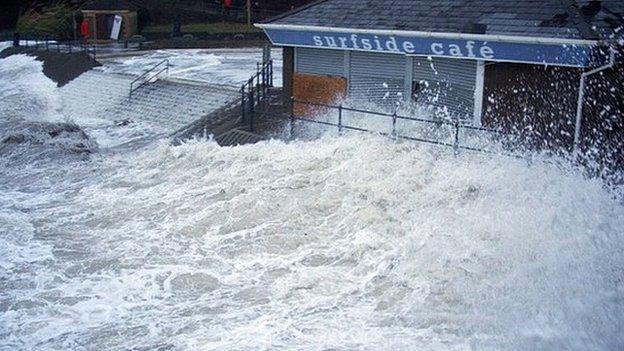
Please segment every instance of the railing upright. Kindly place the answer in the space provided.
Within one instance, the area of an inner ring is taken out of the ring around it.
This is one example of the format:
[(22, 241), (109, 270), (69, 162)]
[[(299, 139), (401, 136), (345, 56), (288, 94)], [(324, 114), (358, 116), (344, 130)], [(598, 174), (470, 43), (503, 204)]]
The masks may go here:
[(257, 62), (256, 67), (256, 72), (246, 83), (241, 86), (241, 116), (243, 123), (248, 123), (253, 131), (255, 120), (255, 113), (256, 105), (259, 105), (269, 97), (270, 87), (272, 87), (273, 81), (273, 72), (272, 59), (263, 63)]
[[(344, 111), (358, 112), (373, 115), (392, 118), (392, 132), (377, 132), (375, 133), (390, 137), (396, 140), (407, 140), (443, 146), (452, 148), (455, 155), (459, 155), (460, 150), (465, 150), (488, 153), (493, 153), (492, 151), (482, 148), (460, 144), (460, 133), (462, 129), (480, 131), (501, 135), (502, 131), (493, 129), (462, 124), (460, 119), (458, 118), (453, 121), (443, 120), (433, 120), (399, 115), (395, 109), (393, 114), (346, 107), (341, 104), (336, 106), (327, 104), (303, 101), (298, 101), (292, 97), (290, 98), (289, 129), (289, 137), (294, 139), (294, 125), (297, 120), (328, 126), (338, 127), (339, 133), (344, 130), (349, 130), (365, 132), (376, 132), (371, 130), (355, 126), (346, 125), (343, 120)], [(401, 135), (397, 130), (397, 123), (398, 119), (432, 124), (438, 126), (448, 126), (453, 128), (452, 141), (440, 140), (435, 140), (419, 137)], [(331, 122), (296, 116), (295, 111), (295, 104), (300, 104), (316, 106), (334, 109), (338, 109), (338, 124)], [(517, 158), (521, 158), (521, 156), (513, 153), (500, 153), (504, 155)]]
[(295, 120), (294, 107), (295, 101), (294, 97), (291, 97), (290, 100), (290, 107), (289, 105), (290, 111), (290, 124), (289, 122), (290, 128), (289, 136), (292, 140), (294, 137), (294, 124)]
[(397, 115), (396, 111), (395, 111), (392, 116), (392, 130), (391, 135), (392, 139), (397, 139), (396, 127), (397, 121)]
[(253, 85), (254, 79), (253, 77), (248, 81), (249, 99), (249, 108), (250, 118), (253, 119), (254, 109), (255, 102), (254, 95), (254, 87)]
[(459, 133), (460, 129), (459, 118), (457, 118), (455, 122), (454, 129), (455, 131), (453, 148), (454, 150), (454, 154), (457, 156), (459, 153)]
[(243, 123), (246, 123), (246, 112), (245, 93), (245, 87), (244, 83), (241, 87), (241, 115)]
[(338, 130), (340, 135), (342, 135), (343, 128), (342, 124), (343, 110), (342, 104), (340, 104), (338, 108)]

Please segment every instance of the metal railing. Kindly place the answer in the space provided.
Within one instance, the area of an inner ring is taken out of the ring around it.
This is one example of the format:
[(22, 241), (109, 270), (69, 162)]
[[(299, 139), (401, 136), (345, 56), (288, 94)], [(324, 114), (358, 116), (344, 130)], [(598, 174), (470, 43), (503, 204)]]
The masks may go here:
[[(165, 71), (169, 74), (170, 63), (168, 59), (164, 59), (145, 72), (135, 79), (130, 83), (129, 92), (129, 98), (131, 98), (133, 93), (137, 90), (151, 81)], [(150, 74), (158, 69), (160, 68), (157, 72), (151, 75)]]
[(270, 88), (273, 87), (273, 60), (269, 60), (261, 64), (257, 62), (257, 71), (247, 82), (242, 85), (240, 90), (241, 96), (241, 116), (243, 123), (248, 124), (251, 130), (254, 131), (255, 115), (256, 107), (268, 98)]
[(20, 38), (18, 42), (20, 47), (34, 48), (36, 50), (42, 50), (50, 52), (69, 53), (82, 53), (86, 55), (94, 61), (97, 59), (96, 46), (92, 44), (84, 43), (83, 41), (71, 40), (52, 40), (47, 37), (43, 38), (39, 37), (31, 37), (26, 39)]
[[(373, 133), (389, 137), (396, 140), (400, 139), (454, 148), (453, 149), (456, 155), (462, 150), (501, 154), (514, 157), (522, 157), (518, 155), (504, 152), (496, 152), (486, 149), (467, 145), (463, 145), (460, 141), (460, 134), (464, 131), (471, 131), (482, 132), (503, 137), (509, 136), (507, 134), (499, 130), (475, 126), (464, 124), (458, 119), (454, 121), (442, 120), (434, 120), (400, 115), (396, 113), (389, 113), (358, 109), (341, 105), (333, 105), (297, 100), (291, 97), (290, 128), (290, 135), (294, 137), (294, 121), (302, 121), (321, 125), (337, 127), (338, 131), (349, 130), (363, 132)], [(407, 121), (420, 123), (433, 126), (447, 126), (452, 128), (452, 142), (405, 135), (400, 134), (397, 129), (397, 121)], [(372, 130), (361, 127), (350, 125), (344, 123), (344, 114), (346, 111), (360, 113), (367, 115), (391, 119), (391, 132), (385, 132)], [(317, 107), (337, 111), (337, 123), (310, 118), (303, 116), (297, 116), (295, 113), (296, 105), (304, 105)]]

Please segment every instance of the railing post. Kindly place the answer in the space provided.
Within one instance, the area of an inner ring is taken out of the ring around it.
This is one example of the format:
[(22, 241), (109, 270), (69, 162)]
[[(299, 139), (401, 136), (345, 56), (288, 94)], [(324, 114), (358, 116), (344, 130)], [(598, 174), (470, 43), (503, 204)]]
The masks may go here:
[(262, 79), (262, 89), (263, 99), (266, 98), (265, 90), (266, 86), (266, 71), (264, 63), (261, 71)]
[[(255, 88), (257, 95), (260, 95), (260, 90), (259, 92), (260, 86), (260, 67), (259, 62), (256, 62), (256, 75), (254, 76), (255, 80)], [(259, 98), (258, 101), (259, 103)]]
[(459, 124), (459, 118), (455, 121), (454, 130), (455, 128), (454, 142), (453, 147), (455, 156), (457, 156), (459, 153)]
[(255, 79), (251, 78), (248, 83), (249, 85), (248, 90), (249, 88), (249, 96), (248, 100), (249, 106), (249, 116), (250, 120), (253, 119), (255, 103), (256, 103), (256, 99), (254, 97), (254, 88), (253, 83), (254, 85), (254, 80)]
[(269, 60), (270, 73), (269, 78), (270, 76), (270, 81), (269, 86), (272, 87), (273, 87), (273, 59)]
[(241, 118), (243, 123), (246, 123), (246, 115), (245, 96), (245, 87), (244, 83), (241, 87)]
[(258, 71), (258, 73), (256, 76), (256, 87), (255, 85), (256, 91), (256, 100), (258, 104), (261, 102), (261, 92), (262, 94), (260, 80), (261, 79), (260, 75), (260, 71)]
[(392, 116), (392, 130), (391, 135), (392, 139), (396, 140), (397, 138), (396, 127), (397, 119), (397, 115), (396, 111), (395, 111)]
[(295, 100), (294, 97), (291, 97), (290, 100), (290, 107), (289, 105), (290, 111), (290, 117), (289, 115), (290, 123), (290, 130), (289, 135), (290, 139), (293, 139), (294, 137), (294, 124), (295, 120), (294, 109)]
[(338, 127), (339, 135), (342, 135), (342, 123), (343, 111), (343, 107), (341, 103), (338, 107)]

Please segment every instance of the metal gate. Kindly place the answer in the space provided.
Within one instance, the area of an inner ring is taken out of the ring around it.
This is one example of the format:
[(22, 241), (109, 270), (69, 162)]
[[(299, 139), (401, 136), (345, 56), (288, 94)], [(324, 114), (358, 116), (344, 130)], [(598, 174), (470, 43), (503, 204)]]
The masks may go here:
[(452, 118), (458, 118), (464, 120), (472, 119), (474, 115), (474, 101), (476, 85), (477, 61), (473, 60), (442, 58), (413, 57), (413, 71), (412, 100), (417, 103), (430, 106), (437, 117)]
[(406, 65), (406, 57), (402, 55), (359, 52), (351, 52), (349, 94), (351, 98), (375, 103), (379, 105), (388, 107), (395, 106), (403, 99)]

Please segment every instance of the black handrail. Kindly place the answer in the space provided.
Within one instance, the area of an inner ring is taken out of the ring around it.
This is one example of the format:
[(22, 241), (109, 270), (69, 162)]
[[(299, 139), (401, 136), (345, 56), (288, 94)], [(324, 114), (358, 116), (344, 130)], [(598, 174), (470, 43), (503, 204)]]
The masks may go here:
[[(135, 79), (130, 83), (129, 98), (133, 97), (132, 96), (133, 92), (137, 90), (146, 84), (153, 79), (160, 75), (162, 72), (167, 71), (167, 74), (169, 74), (170, 63), (168, 59), (164, 59), (158, 63)], [(138, 86), (134, 87), (135, 84), (146, 77), (149, 74), (155, 70), (162, 65), (166, 63), (165, 67), (164, 67), (147, 79), (142, 82)]]
[(62, 52), (72, 53), (75, 52), (81, 52), (89, 56), (92, 60), (96, 61), (97, 58), (96, 45), (86, 43), (82, 41), (64, 40), (52, 40), (47, 37), (43, 38), (37, 37), (32, 37), (30, 38), (20, 38), (18, 42), (19, 46), (23, 47), (32, 48), (36, 50), (40, 50)]
[[(489, 150), (460, 144), (460, 139), (459, 135), (462, 130), (473, 130), (486, 132), (498, 135), (506, 135), (502, 131), (488, 128), (468, 125), (460, 123), (459, 120), (454, 121), (442, 120), (433, 120), (399, 115), (376, 111), (364, 110), (351, 107), (298, 100), (291, 98), (290, 129), (291, 138), (294, 134), (294, 122), (297, 120), (310, 123), (337, 127), (340, 133), (343, 129), (356, 131), (373, 133), (393, 138), (426, 143), (436, 145), (450, 147), (454, 149), (456, 154), (461, 150), (473, 151), (494, 154), (495, 152)], [(396, 121), (400, 119), (438, 125), (445, 125), (453, 127), (453, 143), (398, 134), (396, 127)], [(390, 133), (386, 132), (375, 131), (364, 128), (347, 125), (343, 124), (343, 111), (348, 111), (383, 117), (388, 117), (392, 118), (392, 130)], [(305, 117), (295, 115), (295, 104), (314, 106), (338, 110), (338, 123), (317, 120)], [(516, 154), (496, 152), (496, 154), (500, 154), (517, 158), (523, 157)]]
[(261, 64), (257, 63), (256, 73), (242, 85), (240, 90), (241, 96), (241, 116), (242, 122), (249, 125), (251, 130), (254, 131), (255, 107), (268, 98), (270, 88), (273, 87), (273, 60), (269, 60)]

